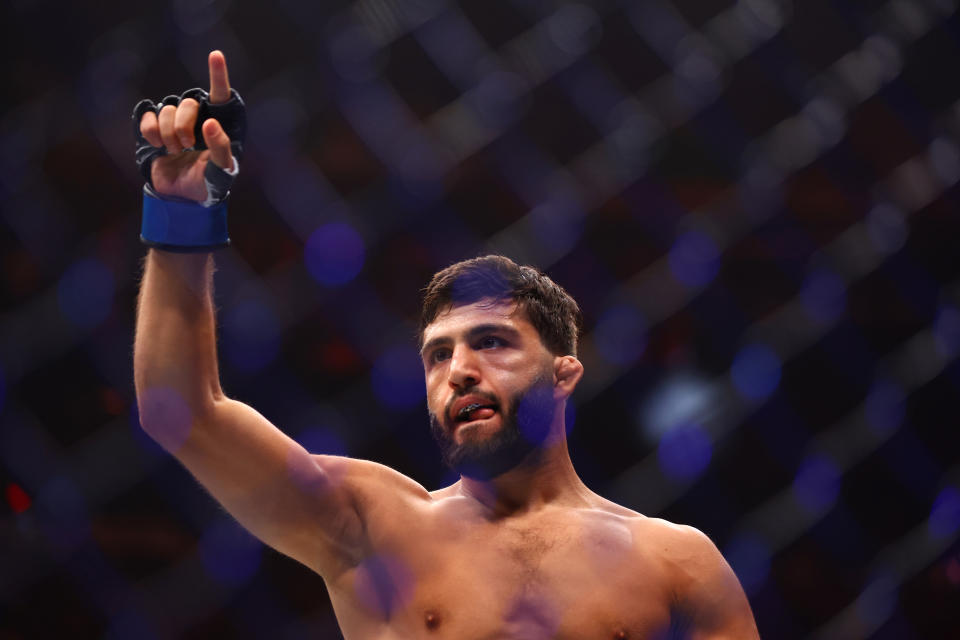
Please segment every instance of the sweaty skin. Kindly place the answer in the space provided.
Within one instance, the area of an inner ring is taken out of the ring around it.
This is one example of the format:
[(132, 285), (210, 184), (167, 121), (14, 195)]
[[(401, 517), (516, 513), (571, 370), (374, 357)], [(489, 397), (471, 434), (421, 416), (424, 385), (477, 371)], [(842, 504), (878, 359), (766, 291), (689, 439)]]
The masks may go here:
[[(250, 407), (224, 396), (219, 384), (212, 291), (213, 256), (166, 253), (151, 249), (147, 254), (138, 310), (134, 369), (142, 427), (190, 470), (239, 522), (266, 543), (322, 575), (345, 638), (349, 640), (437, 638), (475, 640), (694, 638), (739, 640), (759, 637), (748, 603), (732, 571), (709, 539), (697, 530), (636, 514), (591, 492), (576, 475), (567, 450), (563, 408), (584, 372), (576, 357), (550, 354), (524, 312), (513, 304), (488, 300), (447, 309), (425, 330), (423, 356), (429, 410), (452, 447), (480, 447), (506, 427), (506, 402), (539, 380), (552, 389), (553, 415), (546, 436), (517, 466), (486, 481), (465, 476), (451, 486), (432, 493), (396, 471), (370, 461), (310, 454)], [(203, 162), (230, 163), (229, 140), (214, 120), (203, 126), (209, 151), (189, 151), (196, 110), (189, 104), (144, 116), (141, 126), (146, 139), (170, 152), (153, 163), (154, 183), (160, 193), (204, 200)], [(230, 96), (225, 63), (221, 52), (210, 53), (211, 96)], [(496, 397), (502, 404), (475, 409), (466, 420), (456, 420), (456, 408), (472, 400), (487, 405)]]

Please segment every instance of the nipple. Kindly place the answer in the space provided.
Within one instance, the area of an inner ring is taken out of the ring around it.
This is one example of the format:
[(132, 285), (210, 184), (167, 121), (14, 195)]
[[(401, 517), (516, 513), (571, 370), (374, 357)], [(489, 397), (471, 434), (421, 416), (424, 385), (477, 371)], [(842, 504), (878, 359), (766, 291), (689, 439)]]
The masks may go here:
[(614, 633), (613, 638), (615, 640), (628, 640), (628, 635), (626, 631), (621, 628)]
[(440, 624), (440, 619), (439, 615), (434, 612), (427, 612), (425, 616), (425, 624), (428, 630), (434, 630), (438, 628)]

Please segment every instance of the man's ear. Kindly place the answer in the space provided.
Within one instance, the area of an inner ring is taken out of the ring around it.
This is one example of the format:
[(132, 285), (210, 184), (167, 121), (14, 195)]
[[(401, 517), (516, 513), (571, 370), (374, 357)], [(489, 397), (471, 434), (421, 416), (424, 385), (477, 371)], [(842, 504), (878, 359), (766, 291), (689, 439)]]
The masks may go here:
[(582, 363), (574, 356), (569, 355), (555, 357), (554, 364), (554, 397), (569, 397), (579, 382), (582, 377), (584, 370)]

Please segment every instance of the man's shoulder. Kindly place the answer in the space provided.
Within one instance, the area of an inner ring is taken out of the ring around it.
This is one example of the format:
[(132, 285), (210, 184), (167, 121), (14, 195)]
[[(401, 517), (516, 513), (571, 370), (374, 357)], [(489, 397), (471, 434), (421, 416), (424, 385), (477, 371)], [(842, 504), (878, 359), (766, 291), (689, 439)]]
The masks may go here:
[(660, 518), (645, 517), (635, 520), (635, 543), (644, 556), (654, 560), (663, 572), (664, 577), (678, 594), (686, 593), (697, 584), (712, 581), (713, 577), (730, 572), (729, 567), (715, 544), (706, 534), (693, 526), (674, 523)]
[(693, 526), (675, 523), (661, 518), (643, 516), (638, 513), (638, 517), (633, 519), (635, 530), (643, 544), (665, 560), (683, 562), (694, 556), (712, 555), (716, 553), (716, 547), (706, 534)]
[(643, 544), (656, 556), (665, 585), (670, 591), (678, 613), (686, 623), (695, 623), (697, 628), (713, 637), (758, 638), (756, 626), (747, 600), (735, 574), (716, 546), (706, 534), (693, 526), (677, 524), (657, 518), (646, 518), (641, 525), (646, 538)]
[(693, 526), (675, 523), (661, 518), (648, 516), (608, 500), (602, 499), (597, 510), (624, 523), (631, 531), (635, 549), (648, 558), (658, 558), (668, 565), (686, 564), (693, 560), (701, 562), (714, 562), (719, 556), (717, 548), (707, 535)]

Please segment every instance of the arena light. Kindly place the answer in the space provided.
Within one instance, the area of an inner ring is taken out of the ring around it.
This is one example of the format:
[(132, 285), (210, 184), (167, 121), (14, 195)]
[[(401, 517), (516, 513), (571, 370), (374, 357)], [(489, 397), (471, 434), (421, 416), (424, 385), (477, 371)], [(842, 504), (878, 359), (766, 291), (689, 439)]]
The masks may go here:
[(29, 509), (32, 503), (30, 496), (17, 483), (9, 482), (5, 488), (5, 494), (7, 502), (10, 508), (15, 514), (19, 514), (23, 513)]
[(677, 280), (692, 288), (700, 288), (710, 283), (718, 272), (720, 253), (716, 244), (707, 234), (697, 231), (690, 231), (679, 236), (669, 251), (669, 261), (672, 273)]
[(645, 441), (651, 444), (659, 443), (670, 432), (685, 425), (699, 425), (710, 424), (716, 417), (718, 408), (716, 391), (704, 376), (694, 371), (681, 370), (669, 374), (644, 397), (639, 406), (637, 416), (640, 432)]
[(353, 280), (363, 268), (365, 257), (365, 249), (363, 239), (353, 227), (345, 223), (333, 222), (320, 227), (308, 238), (304, 251), (304, 258), (307, 269), (313, 278), (323, 285), (335, 287), (343, 285)]
[(781, 360), (774, 350), (761, 343), (755, 343), (744, 346), (735, 357), (730, 370), (731, 377), (738, 391), (746, 398), (753, 401), (759, 401), (765, 399), (778, 388), (781, 376)]

